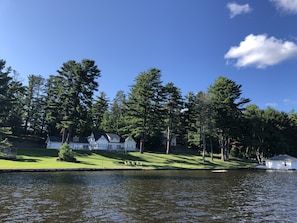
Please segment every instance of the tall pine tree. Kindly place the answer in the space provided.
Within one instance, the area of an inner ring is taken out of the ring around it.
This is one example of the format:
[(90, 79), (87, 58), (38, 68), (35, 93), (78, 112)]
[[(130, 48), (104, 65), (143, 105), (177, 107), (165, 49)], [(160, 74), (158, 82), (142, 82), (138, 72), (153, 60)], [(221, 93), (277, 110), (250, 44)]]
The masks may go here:
[(222, 160), (228, 160), (230, 149), (230, 140), (235, 138), (239, 135), (241, 124), (240, 122), (242, 117), (242, 107), (251, 100), (245, 98), (241, 98), (241, 85), (238, 85), (233, 81), (225, 77), (219, 77), (214, 84), (210, 86), (208, 91), (210, 95), (211, 99), (211, 103), (213, 104), (213, 108), (215, 112), (214, 117), (217, 129), (218, 129), (219, 144), (221, 148)]
[(153, 145), (160, 144), (162, 133), (161, 135), (162, 128), (161, 126), (163, 114), (162, 107), (162, 102), (164, 101), (160, 70), (154, 68), (144, 72), (140, 73), (135, 80), (136, 84), (132, 85), (130, 94), (127, 103), (126, 124), (127, 131), (131, 132), (133, 136), (140, 140), (140, 153), (143, 153), (144, 149), (144, 143), (150, 141)]
[[(63, 64), (57, 76), (52, 76), (48, 83), (48, 88), (47, 119), (51, 124), (51, 126), (56, 123), (56, 128), (62, 130), (63, 136), (62, 142), (69, 140), (71, 135), (76, 134), (80, 135), (85, 134), (90, 130), (89, 126), (92, 126), (92, 121), (89, 108), (91, 108), (94, 92), (98, 90), (99, 83), (95, 80), (100, 76), (100, 71), (93, 60), (84, 59), (81, 63), (71, 60)], [(57, 118), (54, 114), (58, 112)]]

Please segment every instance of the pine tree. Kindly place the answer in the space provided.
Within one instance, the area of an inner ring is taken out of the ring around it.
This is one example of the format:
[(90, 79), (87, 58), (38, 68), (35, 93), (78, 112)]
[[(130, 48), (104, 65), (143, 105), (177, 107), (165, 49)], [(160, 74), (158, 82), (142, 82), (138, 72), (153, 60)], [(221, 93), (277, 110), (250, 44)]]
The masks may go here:
[(6, 68), (5, 67), (6, 61), (2, 60), (0, 60), (0, 102), (1, 106), (0, 113), (0, 123), (3, 125), (7, 119), (7, 117), (11, 108), (11, 102), (8, 94), (9, 90), (9, 85), (12, 80), (12, 78), (8, 75), (10, 74), (12, 70), (10, 67)]
[(125, 117), (127, 121), (127, 131), (131, 132), (134, 137), (140, 139), (140, 153), (143, 153), (144, 149), (144, 145), (150, 138), (150, 142), (154, 144), (160, 143), (162, 135), (161, 132), (161, 126), (163, 113), (162, 108), (162, 103), (164, 100), (163, 96), (160, 70), (154, 68), (144, 72), (140, 73), (135, 80), (136, 84), (132, 85), (131, 90), (127, 103), (127, 112)]
[[(9, 127), (14, 133), (18, 133), (21, 131), (22, 119), (22, 112), (24, 89), (20, 81), (17, 80), (17, 72), (11, 69), (11, 67), (5, 67), (6, 62), (4, 60), (0, 60), (0, 103), (1, 107), (0, 112), (0, 127)], [(13, 76), (10, 76), (12, 72)]]
[(125, 119), (124, 117), (126, 109), (126, 96), (124, 92), (125, 91), (119, 90), (121, 91), (118, 91), (115, 97), (111, 106), (110, 117), (110, 123), (112, 131), (118, 134), (125, 136), (130, 136), (130, 132), (125, 131)]
[(62, 130), (63, 136), (63, 142), (69, 140), (72, 134), (76, 134), (80, 135), (87, 132), (92, 123), (90, 112), (90, 109), (92, 105), (93, 96), (94, 92), (98, 90), (98, 83), (96, 80), (100, 75), (100, 71), (93, 60), (84, 59), (81, 63), (71, 60), (63, 64), (60, 70), (58, 70), (58, 75), (51, 77), (48, 83), (48, 90), (46, 112), (47, 110), (47, 121), (50, 122), (51, 129), (55, 123), (56, 124), (55, 128)]
[(36, 133), (38, 132), (41, 133), (46, 129), (44, 129), (45, 123), (45, 114), (44, 110), (45, 98), (45, 86), (46, 80), (40, 75), (33, 75), (33, 74), (28, 76), (28, 86), (26, 91), (25, 104), (25, 130), (27, 133), (28, 129), (30, 129)]
[(165, 85), (164, 89), (164, 93), (165, 99), (163, 108), (165, 112), (165, 117), (167, 128), (166, 152), (169, 155), (170, 147), (173, 136), (179, 136), (180, 132), (179, 130), (181, 126), (181, 111), (183, 104), (181, 93), (179, 88), (178, 88), (171, 82), (170, 82)]
[(102, 123), (105, 112), (106, 114), (105, 116), (107, 119), (106, 115), (108, 115), (109, 101), (109, 100), (107, 97), (105, 92), (100, 92), (100, 94), (95, 101), (93, 105), (91, 110), (92, 114), (92, 118), (95, 132), (96, 131), (100, 130), (100, 131), (104, 130), (108, 124), (107, 122), (106, 124), (106, 119), (104, 125)]
[(250, 100), (245, 98), (241, 98), (241, 85), (238, 85), (233, 81), (224, 77), (220, 77), (215, 81), (214, 85), (210, 86), (208, 91), (211, 97), (211, 103), (213, 103), (213, 108), (215, 112), (214, 119), (218, 130), (219, 142), (221, 148), (222, 158), (224, 161), (228, 159), (230, 150), (230, 140), (236, 138), (240, 131), (240, 122), (242, 115), (242, 106), (249, 102)]

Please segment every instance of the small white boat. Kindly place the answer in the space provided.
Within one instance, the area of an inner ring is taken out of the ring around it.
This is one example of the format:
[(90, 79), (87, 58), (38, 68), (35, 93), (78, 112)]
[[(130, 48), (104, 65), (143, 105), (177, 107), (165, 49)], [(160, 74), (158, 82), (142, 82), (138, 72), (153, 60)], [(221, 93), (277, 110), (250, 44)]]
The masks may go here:
[(212, 170), (213, 173), (221, 173), (228, 172), (228, 170), (222, 169), (220, 170)]

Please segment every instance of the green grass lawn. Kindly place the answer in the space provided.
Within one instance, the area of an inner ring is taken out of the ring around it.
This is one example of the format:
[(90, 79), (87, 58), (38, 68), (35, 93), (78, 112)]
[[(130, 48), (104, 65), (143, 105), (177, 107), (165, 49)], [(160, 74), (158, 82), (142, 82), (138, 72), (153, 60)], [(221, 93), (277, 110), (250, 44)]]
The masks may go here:
[(92, 169), (99, 168), (133, 168), (173, 168), (196, 169), (221, 169), (244, 168), (248, 168), (254, 165), (255, 163), (245, 161), (237, 159), (231, 159), (226, 162), (221, 161), (217, 155), (212, 162), (208, 156), (204, 163), (201, 156), (190, 154), (166, 154), (147, 152), (141, 154), (138, 152), (128, 152), (130, 153), (102, 151), (95, 152), (87, 151), (75, 151), (75, 156), (77, 160), (75, 163), (71, 162), (57, 161), (58, 154), (58, 150), (36, 149), (17, 149), (17, 160), (10, 160), (0, 159), (0, 169), (47, 169), (84, 168)]

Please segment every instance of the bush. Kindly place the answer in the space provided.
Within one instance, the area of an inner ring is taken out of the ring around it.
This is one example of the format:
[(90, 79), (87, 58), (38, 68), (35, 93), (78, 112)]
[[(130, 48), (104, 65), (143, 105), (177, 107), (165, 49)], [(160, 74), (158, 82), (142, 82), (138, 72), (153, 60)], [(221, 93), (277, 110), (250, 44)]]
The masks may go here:
[(59, 155), (59, 160), (64, 161), (72, 162), (76, 162), (76, 158), (74, 157), (74, 153), (70, 147), (68, 143), (65, 143), (60, 147), (58, 157)]

